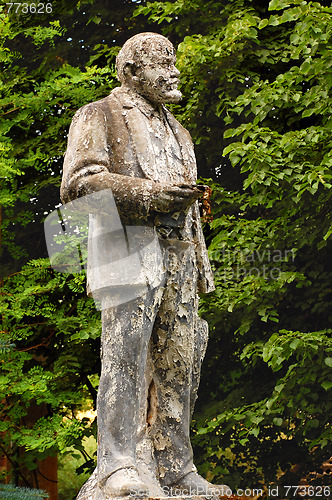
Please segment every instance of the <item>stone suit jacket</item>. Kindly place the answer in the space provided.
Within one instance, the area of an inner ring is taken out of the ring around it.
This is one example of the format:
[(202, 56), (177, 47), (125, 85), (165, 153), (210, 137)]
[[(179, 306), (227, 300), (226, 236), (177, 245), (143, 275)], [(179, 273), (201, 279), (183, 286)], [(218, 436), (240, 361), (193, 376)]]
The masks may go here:
[[(147, 118), (131, 97), (120, 88), (116, 88), (104, 99), (85, 105), (77, 111), (70, 126), (67, 150), (65, 155), (61, 188), (61, 200), (65, 203), (94, 192), (111, 187), (123, 225), (145, 225), (153, 227), (156, 214), (150, 210), (152, 187), (158, 179), (158, 169), (151, 139), (147, 128), (148, 122)], [(214, 282), (201, 226), (198, 203), (196, 202), (192, 211), (192, 227), (199, 275), (198, 282), (198, 292), (207, 293), (214, 290)], [(196, 180), (197, 172), (193, 144), (189, 134), (164, 106), (168, 122), (180, 146), (183, 165), (183, 182), (193, 184)], [(103, 216), (96, 214), (93, 231), (99, 231), (103, 223)], [(92, 288), (96, 289), (100, 285), (94, 283)], [(98, 256), (98, 247), (93, 249)], [(88, 273), (88, 290), (90, 285)]]

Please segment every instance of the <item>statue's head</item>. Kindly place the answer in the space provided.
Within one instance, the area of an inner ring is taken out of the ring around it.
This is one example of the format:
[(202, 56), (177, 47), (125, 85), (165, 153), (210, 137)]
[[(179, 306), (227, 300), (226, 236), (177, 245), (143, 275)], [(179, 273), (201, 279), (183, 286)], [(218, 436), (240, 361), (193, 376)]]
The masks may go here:
[(121, 83), (128, 86), (135, 91), (153, 103), (174, 103), (181, 100), (182, 95), (178, 88), (180, 71), (175, 67), (176, 59), (175, 50), (171, 42), (163, 36), (155, 33), (146, 32), (138, 34), (127, 40), (121, 49), (116, 59), (117, 75)]

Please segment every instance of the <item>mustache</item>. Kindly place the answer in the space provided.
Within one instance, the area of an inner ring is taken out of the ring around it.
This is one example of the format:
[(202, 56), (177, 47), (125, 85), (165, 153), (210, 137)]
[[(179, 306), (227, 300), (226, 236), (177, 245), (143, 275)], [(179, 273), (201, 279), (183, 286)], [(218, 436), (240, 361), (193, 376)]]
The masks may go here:
[(162, 76), (160, 76), (156, 81), (156, 86), (161, 87), (166, 87), (168, 91), (169, 90), (176, 90), (180, 82), (181, 81), (177, 78), (166, 78)]

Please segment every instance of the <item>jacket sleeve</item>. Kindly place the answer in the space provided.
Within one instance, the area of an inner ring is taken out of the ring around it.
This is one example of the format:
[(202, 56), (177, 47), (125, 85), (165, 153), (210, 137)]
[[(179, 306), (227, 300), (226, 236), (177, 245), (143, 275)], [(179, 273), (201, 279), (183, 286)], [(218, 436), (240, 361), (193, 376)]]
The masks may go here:
[(80, 197), (106, 189), (111, 189), (124, 223), (133, 222), (133, 215), (135, 220), (140, 219), (146, 220), (148, 216), (152, 192), (155, 183), (151, 180), (121, 174), (121, 165), (113, 164), (112, 159), (112, 130), (110, 130), (109, 107), (105, 108), (100, 102), (89, 104), (78, 110), (73, 119), (69, 130), (67, 151), (64, 158), (63, 175), (60, 193), (62, 202), (66, 203)]

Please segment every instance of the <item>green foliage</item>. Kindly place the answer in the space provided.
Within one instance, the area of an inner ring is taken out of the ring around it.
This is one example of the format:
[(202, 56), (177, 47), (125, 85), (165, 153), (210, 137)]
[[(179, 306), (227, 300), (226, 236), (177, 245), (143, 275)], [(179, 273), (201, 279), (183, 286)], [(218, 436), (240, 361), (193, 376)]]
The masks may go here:
[[(90, 426), (88, 420), (79, 416), (77, 409), (84, 409), (84, 400), (95, 399), (95, 391), (89, 376), (97, 372), (99, 367), (97, 356), (91, 356), (91, 351), (98, 353), (98, 338), (100, 330), (100, 319), (92, 299), (85, 299), (85, 287), (81, 276), (64, 275), (53, 271), (46, 259), (31, 261), (18, 272), (4, 280), (1, 292), (0, 310), (3, 324), (0, 383), (1, 415), (0, 432), (3, 432), (1, 447), (9, 454), (13, 442), (27, 451), (25, 455), (25, 466), (31, 470), (37, 468), (37, 461), (56, 451), (65, 452), (68, 446), (75, 444), (78, 450), (83, 450), (82, 438), (95, 433), (95, 426)], [(36, 412), (38, 417), (28, 425), (24, 422), (31, 421), (37, 405), (40, 410)], [(88, 384), (90, 393), (84, 388), (84, 384)]]
[(28, 488), (24, 488), (16, 487), (12, 485), (4, 485), (0, 484), (0, 496), (2, 500), (35, 500), (39, 499), (48, 498), (47, 493), (41, 490), (32, 489)]
[[(61, 49), (66, 30), (62, 24), (68, 22), (71, 7), (76, 10), (76, 2), (66, 2), (67, 11), (62, 19), (60, 14), (64, 2), (57, 2), (52, 12), (39, 15), (6, 14), (5, 5), (0, 6), (0, 137), (0, 178), (1, 262), (0, 298), (1, 328), (0, 347), (1, 369), (0, 377), (1, 451), (9, 456), (14, 474), (22, 476), (22, 467), (38, 471), (38, 461), (55, 452), (67, 453), (68, 447), (74, 445), (86, 460), (92, 460), (84, 452), (83, 437), (95, 434), (96, 426), (78, 412), (95, 406), (97, 378), (100, 366), (99, 355), (100, 315), (95, 308), (93, 300), (86, 298), (84, 275), (59, 274), (52, 269), (46, 255), (42, 223), (45, 216), (59, 204), (59, 188), (62, 160), (66, 145), (66, 136), (73, 114), (81, 105), (107, 95), (115, 84), (114, 54), (109, 66), (101, 67), (90, 64), (83, 70), (64, 59), (65, 54)], [(19, 448), (24, 449), (26, 454), (18, 453)]]
[(84, 483), (90, 476), (90, 471), (86, 472), (87, 468), (86, 466), (87, 462), (86, 460), (94, 460), (90, 457), (95, 457), (96, 453), (96, 442), (92, 435), (89, 439), (84, 439), (84, 450), (85, 456), (75, 453), (75, 448), (68, 449), (66, 454), (60, 455), (58, 463), (58, 482), (59, 486), (58, 495), (59, 500), (67, 500), (70, 498), (76, 498), (77, 494)]

